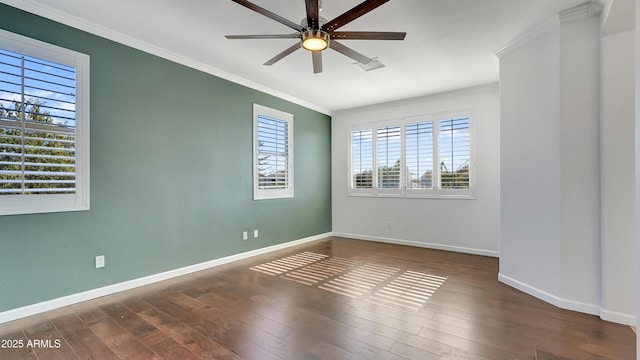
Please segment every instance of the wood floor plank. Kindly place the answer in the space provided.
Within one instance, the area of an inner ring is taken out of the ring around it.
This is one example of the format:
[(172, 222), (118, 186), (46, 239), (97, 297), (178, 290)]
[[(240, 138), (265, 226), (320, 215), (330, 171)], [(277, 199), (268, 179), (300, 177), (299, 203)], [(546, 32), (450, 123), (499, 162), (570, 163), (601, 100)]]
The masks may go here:
[(452, 357), (457, 359), (472, 360), (476, 359), (491, 360), (511, 360), (520, 358), (516, 354), (464, 338), (464, 337), (449, 334), (442, 332), (429, 329), (423, 328), (419, 336), (404, 336), (397, 341), (410, 345), (447, 357)]
[(95, 307), (95, 308), (86, 309), (76, 312), (77, 316), (86, 324), (90, 324), (94, 322), (104, 318), (108, 316), (99, 308)]
[(27, 343), (26, 347), (31, 347), (39, 359), (65, 360), (78, 359), (77, 355), (51, 322), (47, 321), (38, 325), (25, 329), (24, 333), (27, 339)]
[(362, 358), (358, 356), (333, 345), (323, 342), (321, 342), (313, 348), (311, 350), (312, 353), (316, 355), (319, 359), (334, 360), (332, 359), (341, 360), (361, 360)]
[(159, 309), (195, 329), (200, 333), (218, 343), (224, 343), (228, 349), (244, 358), (259, 359), (282, 359), (280, 357), (257, 344), (254, 337), (263, 335), (262, 332), (258, 332), (252, 337), (247, 335), (246, 330), (247, 324), (242, 321), (237, 321), (227, 316), (221, 316), (221, 313), (214, 309), (199, 308), (194, 311), (189, 311), (170, 301), (158, 295), (143, 298)]
[(391, 350), (392, 352), (409, 359), (437, 360), (442, 359), (442, 356), (429, 351), (424, 350), (420, 348), (409, 345), (402, 342), (396, 342)]
[[(379, 324), (384, 325), (412, 334), (418, 334), (421, 330), (423, 326), (420, 324), (415, 323), (411, 321), (407, 321), (399, 317), (393, 317), (381, 315), (377, 313), (364, 310), (360, 310), (355, 308), (349, 308), (347, 309), (348, 318), (357, 317)], [(346, 315), (341, 318), (342, 321), (348, 322)]]
[[(517, 327), (509, 326), (505, 328), (501, 328), (481, 323), (469, 323), (465, 321), (461, 322), (448, 316), (437, 316), (430, 322), (425, 324), (424, 328), (426, 329), (461, 337), (465, 339), (500, 349), (514, 354), (525, 355), (533, 353), (536, 348), (532, 345), (537, 339), (532, 339), (530, 332), (522, 333)], [(492, 322), (488, 318), (486, 322)]]
[(120, 303), (114, 303), (102, 306), (99, 308), (112, 319), (135, 337), (139, 337), (155, 330), (155, 327), (154, 327), (145, 321), (136, 314)]
[(203, 359), (232, 359), (237, 360), (241, 358), (226, 348), (198, 332), (188, 325), (178, 321), (173, 317), (157, 309), (153, 308), (141, 313), (140, 316), (155, 327), (161, 330), (170, 337)]
[(94, 359), (119, 360), (120, 358), (92, 332), (84, 322), (75, 314), (71, 314), (51, 320), (52, 322), (80, 359)]
[(139, 337), (138, 341), (144, 345), (149, 348), (168, 339), (169, 339), (169, 335), (162, 331), (157, 329), (145, 334)]
[(38, 359), (33, 348), (26, 345), (28, 340), (23, 331), (23, 329), (15, 332), (6, 334), (0, 336), (0, 340), (3, 340), (3, 346), (0, 350), (0, 358), (4, 359), (27, 360), (36, 360)]
[(172, 291), (162, 295), (167, 299), (188, 310), (197, 309), (207, 305), (200, 301), (195, 298), (188, 295), (181, 291)]
[(246, 329), (234, 328), (215, 336), (216, 341), (224, 344), (232, 351), (244, 359), (249, 360), (287, 360), (290, 358), (284, 358), (279, 356), (259, 345), (255, 342), (260, 342), (259, 337), (263, 336), (264, 332), (262, 331), (255, 335), (248, 333)]
[(157, 359), (162, 359), (142, 343), (133, 335), (123, 328), (110, 317), (106, 317), (89, 325), (89, 328), (115, 353), (122, 359), (138, 358)]
[(133, 298), (126, 299), (120, 302), (123, 305), (133, 312), (136, 313), (142, 312), (147, 310), (153, 307), (152, 305), (138, 297), (131, 297)]
[(150, 346), (151, 350), (153, 350), (160, 358), (165, 359), (195, 360), (199, 360), (200, 358), (178, 343), (170, 338), (163, 341)]
[(549, 353), (544, 351), (538, 350), (537, 350), (535, 354), (535, 360), (569, 360), (567, 358)]

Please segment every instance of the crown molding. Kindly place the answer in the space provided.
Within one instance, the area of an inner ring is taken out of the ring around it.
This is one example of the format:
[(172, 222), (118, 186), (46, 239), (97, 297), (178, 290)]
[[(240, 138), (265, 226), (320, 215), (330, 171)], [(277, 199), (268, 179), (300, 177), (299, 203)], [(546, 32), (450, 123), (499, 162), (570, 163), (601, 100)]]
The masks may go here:
[(592, 1), (575, 6), (558, 12), (558, 15), (561, 23), (572, 21), (588, 17), (598, 16), (603, 12), (604, 4), (596, 0), (592, 0)]
[(535, 27), (529, 31), (517, 37), (503, 47), (495, 51), (494, 54), (496, 57), (500, 58), (528, 43), (551, 30), (558, 27), (561, 23), (565, 23), (571, 21), (593, 16), (599, 16), (605, 10), (609, 0), (593, 0), (558, 12), (558, 16), (554, 16), (545, 22)]
[(1, 0), (2, 3), (71, 27), (142, 51), (206, 73), (232, 82), (282, 99), (324, 114), (331, 116), (333, 110), (306, 101), (261, 84), (230, 73), (209, 65), (184, 56), (124, 34), (85, 20), (32, 0)]
[(602, 35), (605, 35), (606, 31), (606, 26), (609, 20), (613, 4), (613, 0), (599, 0), (600, 4), (602, 5), (601, 18), (601, 31)]
[(508, 43), (503, 47), (495, 51), (494, 54), (496, 57), (500, 58), (506, 55), (528, 43), (532, 41), (553, 29), (558, 27), (559, 23), (559, 19), (554, 16), (545, 22), (535, 27), (521, 35), (517, 37), (513, 40)]

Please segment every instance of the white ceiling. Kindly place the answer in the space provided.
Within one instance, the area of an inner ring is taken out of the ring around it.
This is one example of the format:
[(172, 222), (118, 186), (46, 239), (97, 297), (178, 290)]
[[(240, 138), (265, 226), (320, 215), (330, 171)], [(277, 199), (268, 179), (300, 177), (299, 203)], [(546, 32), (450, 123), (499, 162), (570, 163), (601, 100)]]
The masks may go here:
[[(227, 40), (225, 34), (293, 33), (292, 29), (228, 0), (9, 0), (2, 2), (172, 59), (283, 97), (326, 113), (361, 106), (430, 94), (498, 81), (498, 61), (493, 53), (527, 31), (553, 17), (558, 11), (580, 4), (586, 0), (392, 0), (342, 28), (342, 30), (407, 31), (405, 41), (346, 41), (342, 43), (369, 57), (377, 57), (387, 67), (367, 72), (355, 65), (353, 60), (332, 50), (323, 53), (324, 72), (313, 74), (310, 53), (302, 48), (272, 66), (262, 66), (264, 62), (295, 43), (296, 39), (246, 40)], [(304, 0), (252, 0), (257, 4), (297, 23), (305, 16)], [(363, 0), (324, 0), (321, 16), (331, 19), (357, 5)], [(629, 3), (633, 0), (614, 0)]]

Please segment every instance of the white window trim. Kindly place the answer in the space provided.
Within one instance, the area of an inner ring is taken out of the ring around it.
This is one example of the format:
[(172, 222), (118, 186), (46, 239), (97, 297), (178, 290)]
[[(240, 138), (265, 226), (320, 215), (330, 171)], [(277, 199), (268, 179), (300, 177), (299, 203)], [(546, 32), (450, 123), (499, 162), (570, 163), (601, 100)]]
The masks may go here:
[[(410, 198), (459, 199), (476, 199), (476, 188), (475, 184), (476, 172), (475, 167), (474, 124), (472, 111), (460, 111), (416, 116), (395, 120), (389, 120), (366, 123), (355, 124), (348, 127), (347, 140), (347, 195), (358, 197), (377, 197)], [(459, 117), (469, 117), (470, 155), (470, 170), (469, 189), (440, 189), (440, 165), (439, 121)], [(406, 187), (405, 175), (406, 161), (405, 157), (406, 145), (406, 125), (418, 122), (426, 122), (433, 121), (433, 141), (434, 187), (430, 189), (410, 189)], [(377, 129), (382, 127), (399, 125), (401, 129), (401, 160), (400, 189), (377, 189)], [(372, 146), (373, 158), (372, 181), (373, 186), (371, 189), (353, 188), (352, 157), (352, 142), (351, 135), (353, 131), (372, 129)]]
[[(278, 199), (285, 198), (294, 198), (294, 144), (293, 140), (294, 136), (293, 121), (294, 119), (292, 114), (281, 111), (257, 104), (253, 104), (253, 172), (254, 200)], [(258, 123), (260, 115), (273, 118), (287, 122), (288, 126), (288, 170), (288, 187), (284, 189), (259, 189), (259, 155), (258, 132)]]
[(90, 154), (90, 109), (89, 105), (90, 93), (90, 57), (84, 54), (6, 31), (0, 29), (0, 48), (25, 55), (43, 59), (76, 68), (76, 185), (76, 190), (74, 194), (11, 195), (0, 196), (0, 215), (9, 215), (90, 210), (90, 168), (89, 164)]

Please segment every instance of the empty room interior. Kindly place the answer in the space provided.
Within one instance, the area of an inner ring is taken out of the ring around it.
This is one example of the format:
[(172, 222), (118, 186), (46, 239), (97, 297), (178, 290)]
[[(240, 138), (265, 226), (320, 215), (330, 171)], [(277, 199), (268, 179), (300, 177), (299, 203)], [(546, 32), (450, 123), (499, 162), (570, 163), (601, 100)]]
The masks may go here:
[(137, 1), (1, 0), (0, 5), (0, 359), (327, 359), (528, 360), (637, 359), (640, 264), (640, 206), (639, 105), (636, 95), (640, 49), (635, 25), (640, 0), (141, 0)]

